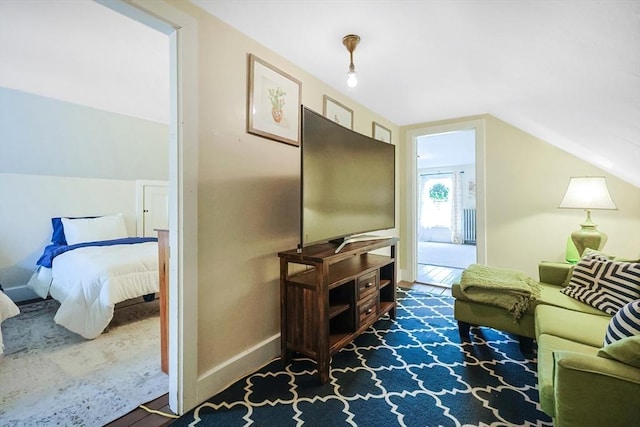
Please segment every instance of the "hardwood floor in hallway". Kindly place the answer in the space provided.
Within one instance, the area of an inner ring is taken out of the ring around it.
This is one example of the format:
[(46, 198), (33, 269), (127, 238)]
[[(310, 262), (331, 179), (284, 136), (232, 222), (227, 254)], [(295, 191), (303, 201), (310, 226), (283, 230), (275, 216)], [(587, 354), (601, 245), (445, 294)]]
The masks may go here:
[(413, 283), (404, 281), (400, 281), (398, 284), (399, 287), (406, 289), (410, 289), (422, 292), (425, 292), (437, 295), (451, 296), (452, 294), (451, 288), (446, 286), (430, 285), (415, 282)]
[(418, 268), (416, 282), (418, 283), (430, 285), (435, 285), (443, 287), (450, 287), (454, 284), (459, 282), (464, 269), (458, 268), (453, 268), (422, 264), (418, 264)]
[(169, 396), (166, 394), (158, 398), (145, 404), (144, 406), (154, 412), (149, 412), (140, 407), (106, 425), (105, 427), (164, 427), (170, 425), (175, 419), (171, 416), (175, 416), (169, 407)]
[(437, 242), (431, 242), (419, 241), (417, 248), (418, 252), (417, 257), (416, 282), (426, 284), (450, 287), (454, 284), (459, 282), (464, 269), (477, 261), (476, 246), (471, 244), (456, 244)]

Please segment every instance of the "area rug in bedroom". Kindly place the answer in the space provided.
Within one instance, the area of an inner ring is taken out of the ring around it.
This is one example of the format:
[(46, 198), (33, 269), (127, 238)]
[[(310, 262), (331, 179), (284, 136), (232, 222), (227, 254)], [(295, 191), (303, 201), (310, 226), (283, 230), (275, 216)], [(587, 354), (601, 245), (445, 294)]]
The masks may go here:
[(52, 299), (23, 306), (19, 315), (2, 323), (5, 352), (0, 358), (0, 425), (24, 426), (51, 425), (75, 425), (98, 426), (103, 425), (129, 412), (140, 404), (158, 397), (168, 392), (168, 376), (160, 371), (160, 329), (158, 301), (137, 304), (117, 309), (114, 318), (107, 331), (94, 340), (87, 340), (54, 323), (53, 318), (59, 304)]
[(306, 358), (296, 358), (285, 369), (278, 358), (258, 371), (241, 379), (173, 423), (171, 427), (204, 426), (244, 426), (249, 425), (272, 426), (447, 426), (552, 426), (552, 420), (540, 410), (536, 385), (536, 358), (521, 355), (518, 343), (513, 337), (495, 330), (472, 328), (472, 342), (461, 343), (453, 315), (453, 298), (399, 289), (397, 321), (382, 319), (333, 357), (329, 383), (323, 385), (317, 380), (315, 363)]

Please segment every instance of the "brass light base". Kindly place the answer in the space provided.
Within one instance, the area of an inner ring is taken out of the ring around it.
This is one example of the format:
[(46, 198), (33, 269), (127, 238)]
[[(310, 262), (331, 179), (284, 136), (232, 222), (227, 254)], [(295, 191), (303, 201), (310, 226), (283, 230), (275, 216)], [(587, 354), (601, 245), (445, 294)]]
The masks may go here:
[(352, 34), (343, 37), (342, 41), (344, 45), (351, 54), (352, 54), (356, 47), (360, 41), (360, 36)]

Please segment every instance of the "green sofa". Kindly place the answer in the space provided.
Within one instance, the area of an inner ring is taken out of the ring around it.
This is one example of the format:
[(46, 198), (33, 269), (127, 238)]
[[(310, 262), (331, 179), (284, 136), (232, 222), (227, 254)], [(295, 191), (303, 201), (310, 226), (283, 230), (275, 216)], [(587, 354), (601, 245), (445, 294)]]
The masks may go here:
[(541, 295), (539, 299), (533, 302), (518, 323), (514, 323), (511, 315), (503, 309), (471, 301), (461, 291), (459, 285), (454, 285), (451, 290), (454, 297), (454, 316), (458, 322), (461, 338), (468, 339), (469, 326), (485, 326), (520, 336), (520, 346), (523, 351), (530, 351), (533, 338), (538, 342), (538, 386), (541, 409), (553, 418), (555, 427), (574, 426), (623, 426), (640, 425), (640, 368), (596, 355), (603, 346), (604, 337), (612, 316), (559, 292), (566, 282), (571, 270), (570, 264), (545, 262), (539, 264)]

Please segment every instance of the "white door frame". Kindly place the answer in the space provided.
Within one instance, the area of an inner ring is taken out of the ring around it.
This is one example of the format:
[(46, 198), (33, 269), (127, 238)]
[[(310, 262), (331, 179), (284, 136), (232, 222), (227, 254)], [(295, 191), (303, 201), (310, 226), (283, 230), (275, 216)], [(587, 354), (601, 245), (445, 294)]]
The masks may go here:
[(170, 233), (169, 294), (169, 406), (176, 414), (183, 414), (198, 404), (197, 339), (198, 334), (197, 321), (198, 270), (197, 265), (197, 221), (198, 141), (197, 137), (198, 115), (197, 22), (194, 18), (162, 0), (95, 0), (106, 6), (168, 35), (170, 43), (170, 103), (171, 107), (169, 153), (169, 229)]
[(484, 195), (485, 177), (485, 142), (484, 119), (477, 119), (446, 124), (427, 126), (407, 131), (407, 144), (409, 148), (406, 152), (406, 162), (407, 168), (405, 178), (407, 186), (407, 205), (406, 222), (408, 230), (406, 234), (407, 242), (407, 269), (402, 276), (404, 281), (415, 282), (417, 275), (417, 258), (418, 254), (417, 247), (418, 196), (417, 181), (417, 140), (420, 136), (474, 129), (476, 141), (475, 147), (476, 155), (476, 210), (477, 214), (476, 221), (477, 232), (476, 241), (477, 263), (484, 264), (486, 259), (485, 212), (485, 199)]

